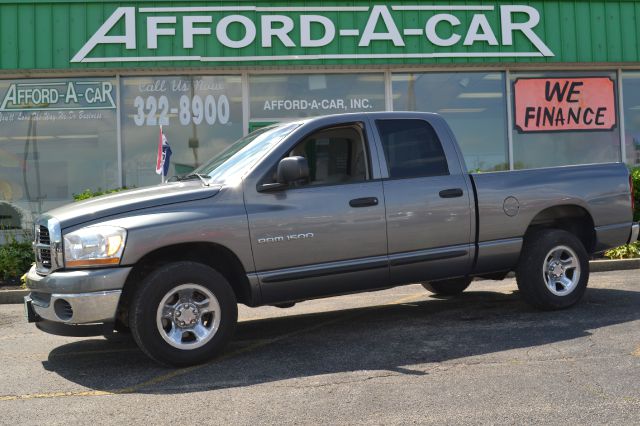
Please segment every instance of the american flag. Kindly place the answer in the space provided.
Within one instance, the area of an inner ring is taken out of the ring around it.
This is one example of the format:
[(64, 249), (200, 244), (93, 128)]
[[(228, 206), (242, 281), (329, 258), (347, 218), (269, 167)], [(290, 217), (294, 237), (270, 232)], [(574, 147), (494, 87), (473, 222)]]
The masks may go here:
[(166, 137), (163, 132), (162, 126), (160, 126), (160, 130), (158, 142), (157, 158), (156, 167), (156, 173), (162, 175), (163, 179), (167, 176), (169, 168), (172, 151), (169, 145)]

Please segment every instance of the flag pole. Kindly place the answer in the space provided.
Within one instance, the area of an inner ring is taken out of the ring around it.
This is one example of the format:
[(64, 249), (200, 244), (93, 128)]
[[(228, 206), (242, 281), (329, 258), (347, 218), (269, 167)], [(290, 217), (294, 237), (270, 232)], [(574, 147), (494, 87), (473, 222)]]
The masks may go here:
[[(161, 184), (164, 184), (164, 164), (163, 166), (160, 174), (161, 178)], [(162, 124), (160, 124), (160, 143), (162, 143), (162, 139), (163, 133)]]

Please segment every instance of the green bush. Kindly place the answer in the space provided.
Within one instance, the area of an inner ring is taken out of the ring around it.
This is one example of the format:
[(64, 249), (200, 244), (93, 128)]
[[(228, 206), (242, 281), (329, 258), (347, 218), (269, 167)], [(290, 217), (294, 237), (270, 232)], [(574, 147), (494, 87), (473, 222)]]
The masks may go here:
[(8, 242), (0, 247), (0, 279), (5, 281), (18, 280), (27, 271), (35, 261), (32, 246), (30, 241), (21, 242), (17, 241), (15, 237), (10, 236)]
[(633, 182), (634, 187), (634, 191), (633, 196), (635, 201), (634, 220), (636, 222), (640, 221), (640, 167), (636, 167), (631, 169), (630, 171)]
[(99, 187), (97, 191), (94, 191), (87, 189), (82, 192), (73, 195), (74, 201), (79, 201), (84, 200), (103, 195), (119, 192), (130, 188), (126, 187), (118, 188), (103, 190)]
[(640, 240), (632, 243), (609, 250), (604, 253), (605, 257), (612, 259), (627, 259), (636, 258), (640, 257)]

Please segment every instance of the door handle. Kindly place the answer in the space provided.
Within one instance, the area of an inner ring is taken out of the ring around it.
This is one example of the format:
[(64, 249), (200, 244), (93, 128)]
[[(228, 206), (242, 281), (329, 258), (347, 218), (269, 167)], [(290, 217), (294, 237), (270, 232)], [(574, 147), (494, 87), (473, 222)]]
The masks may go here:
[(375, 206), (379, 204), (378, 198), (374, 197), (366, 197), (364, 198), (359, 198), (350, 200), (349, 205), (352, 207), (357, 208), (362, 207)]
[(439, 192), (439, 196), (442, 198), (454, 198), (463, 196), (463, 190), (459, 188), (451, 188), (453, 189), (449, 189), (443, 190)]

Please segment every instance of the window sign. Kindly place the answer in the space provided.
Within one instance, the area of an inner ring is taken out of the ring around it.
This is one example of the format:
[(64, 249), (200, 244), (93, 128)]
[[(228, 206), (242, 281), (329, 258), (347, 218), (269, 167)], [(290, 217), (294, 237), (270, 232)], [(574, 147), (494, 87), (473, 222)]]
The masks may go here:
[(242, 109), (241, 76), (162, 76), (160, 77), (139, 77), (123, 78), (121, 81), (124, 183), (128, 186), (143, 186), (159, 183), (160, 179), (155, 172), (158, 127), (161, 125), (173, 152), (168, 176), (189, 172), (242, 136)]
[(38, 83), (26, 82), (10, 84), (3, 98), (0, 111), (55, 111), (85, 109), (116, 109), (114, 84), (109, 81), (88, 81), (55, 81)]
[(524, 132), (595, 130), (612, 130), (616, 125), (615, 91), (613, 79), (605, 77), (586, 77), (584, 78), (547, 78), (517, 79), (514, 84), (515, 124), (518, 131)]
[(33, 216), (71, 201), (74, 195), (88, 189), (94, 190), (116, 188), (119, 184), (117, 159), (116, 88), (114, 79), (92, 78), (74, 79), (0, 80), (0, 211), (0, 226), (4, 228), (24, 228)]
[(301, 74), (299, 75), (260, 75), (250, 76), (250, 109), (252, 122), (268, 122), (330, 114), (369, 111), (383, 111), (385, 106), (384, 93), (384, 74)]
[[(616, 118), (615, 95), (616, 75), (612, 72), (586, 72), (511, 73), (514, 92), (513, 108), (516, 112), (513, 125), (524, 129), (513, 133), (514, 167), (520, 169), (621, 161), (620, 133)], [(524, 88), (531, 92), (529, 96), (524, 92), (516, 92)]]

